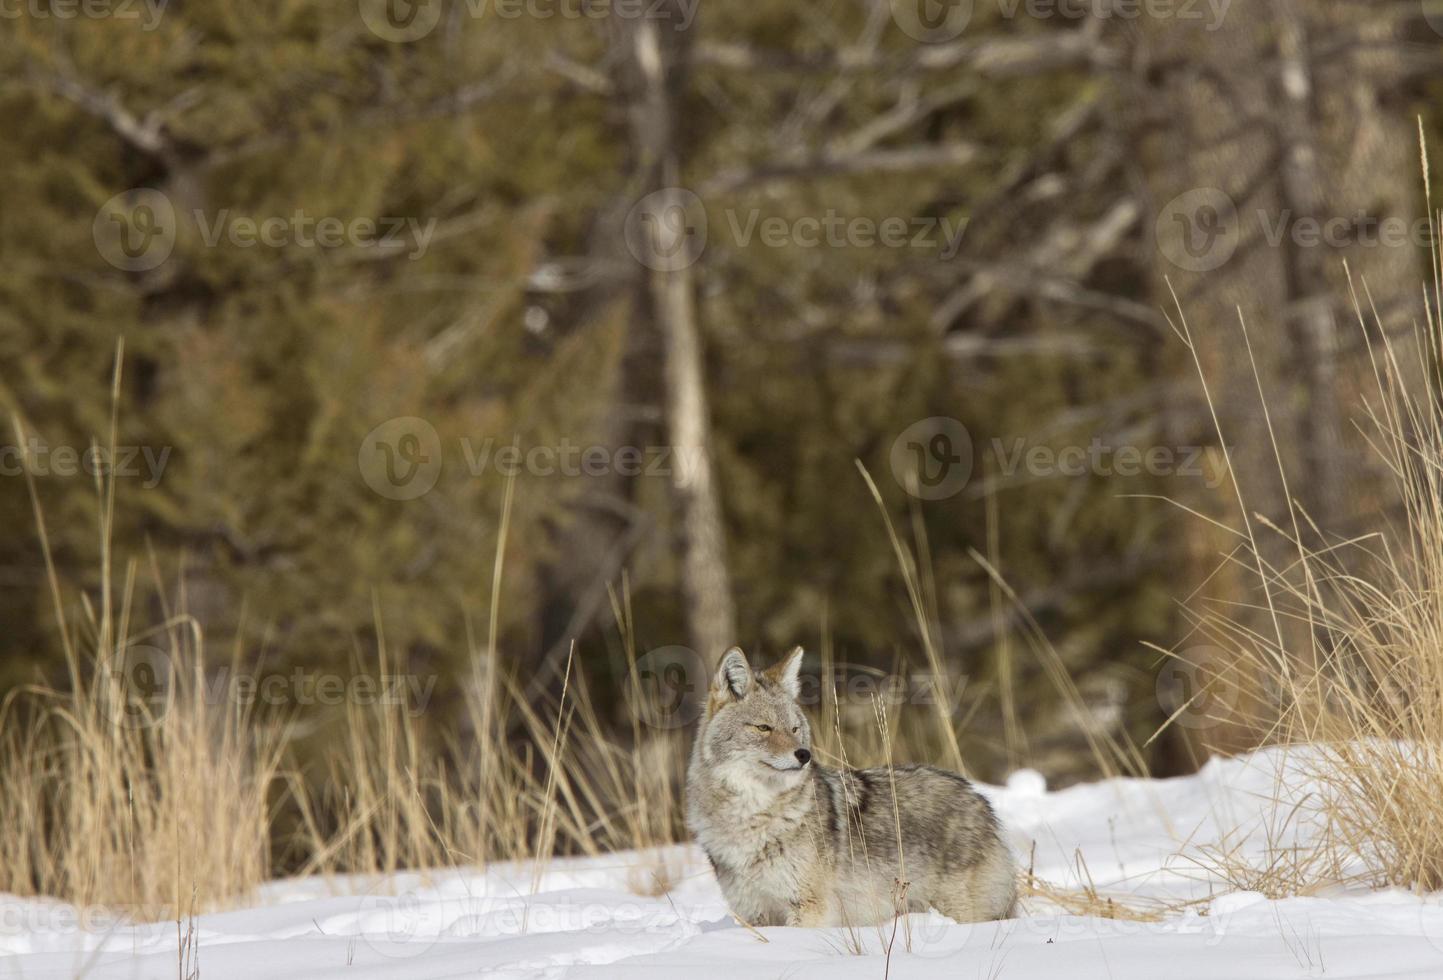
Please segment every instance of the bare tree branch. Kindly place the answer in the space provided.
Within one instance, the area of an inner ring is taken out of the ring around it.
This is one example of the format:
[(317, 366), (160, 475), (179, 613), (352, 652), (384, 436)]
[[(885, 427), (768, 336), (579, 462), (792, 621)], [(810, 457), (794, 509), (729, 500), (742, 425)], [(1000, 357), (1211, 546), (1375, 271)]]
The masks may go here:
[(21, 83), (32, 89), (62, 98), (104, 123), (129, 146), (148, 156), (167, 159), (174, 153), (174, 144), (164, 132), (164, 116), (155, 110), (141, 117), (129, 110), (114, 93), (102, 91), (87, 83), (72, 71), (46, 71), (33, 64)]
[(901, 56), (865, 46), (843, 49), (820, 56), (807, 56), (784, 51), (759, 49), (745, 44), (724, 42), (699, 42), (692, 54), (694, 65), (741, 72), (832, 73), (885, 72), (892, 74), (944, 71), (962, 67), (988, 78), (1005, 78), (1051, 71), (1098, 67), (1113, 67), (1119, 64), (1122, 56), (1088, 31), (1061, 31), (1027, 37), (988, 37), (950, 44), (924, 45)]
[(964, 141), (853, 153), (839, 152), (829, 149), (815, 154), (762, 164), (752, 168), (739, 168), (721, 172), (700, 185), (698, 192), (703, 198), (710, 194), (726, 194), (745, 188), (781, 180), (862, 174), (892, 173), (965, 166), (976, 160), (981, 152), (976, 145)]

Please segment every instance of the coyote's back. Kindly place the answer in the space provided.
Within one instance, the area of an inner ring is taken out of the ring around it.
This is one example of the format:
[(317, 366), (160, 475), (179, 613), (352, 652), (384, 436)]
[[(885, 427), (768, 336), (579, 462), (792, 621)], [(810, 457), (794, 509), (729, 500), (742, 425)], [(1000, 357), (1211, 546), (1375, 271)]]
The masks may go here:
[(801, 649), (767, 672), (754, 673), (739, 649), (727, 652), (711, 688), (688, 772), (687, 824), (710, 859), (732, 911), (751, 924), (855, 925), (888, 920), (896, 911), (933, 908), (960, 922), (1008, 917), (1016, 901), (1016, 868), (989, 803), (962, 776), (936, 767), (916, 765), (840, 771), (816, 765), (811, 759), (809, 726), (796, 700)]

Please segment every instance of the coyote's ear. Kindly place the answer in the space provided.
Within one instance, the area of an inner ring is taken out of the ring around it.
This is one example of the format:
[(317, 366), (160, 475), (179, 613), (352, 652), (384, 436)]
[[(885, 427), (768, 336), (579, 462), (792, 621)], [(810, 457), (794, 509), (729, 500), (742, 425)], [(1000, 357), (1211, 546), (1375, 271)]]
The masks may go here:
[(751, 688), (753, 681), (752, 670), (743, 651), (735, 646), (726, 651), (712, 683), (713, 694), (739, 699), (745, 696)]
[(800, 692), (799, 671), (803, 660), (804, 652), (802, 647), (797, 646), (778, 663), (764, 672), (765, 676), (771, 681), (777, 684), (794, 700), (798, 699)]

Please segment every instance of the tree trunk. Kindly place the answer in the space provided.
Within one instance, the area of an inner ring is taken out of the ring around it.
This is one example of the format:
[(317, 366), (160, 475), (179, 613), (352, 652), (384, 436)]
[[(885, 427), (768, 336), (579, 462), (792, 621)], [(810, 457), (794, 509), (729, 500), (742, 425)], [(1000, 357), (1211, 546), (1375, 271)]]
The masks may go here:
[[(1364, 237), (1388, 218), (1415, 218), (1418, 155), (1410, 121), (1383, 105), (1397, 56), (1380, 45), (1370, 9), (1336, 1), (1236, 4), (1215, 31), (1182, 19), (1147, 23), (1140, 61), (1150, 71), (1136, 103), (1153, 123), (1142, 144), (1146, 186), (1154, 205), (1159, 301), (1171, 311), (1174, 287), (1192, 331), (1249, 518), (1257, 512), (1291, 533), (1290, 497), (1328, 534), (1347, 535), (1397, 501), (1380, 466), (1352, 466), (1370, 453), (1352, 421), (1363, 422), (1361, 397), (1373, 383), (1363, 336), (1352, 312), (1344, 261), (1369, 285), (1393, 331), (1408, 330), (1424, 272), (1418, 249), (1374, 246)], [(1239, 542), (1196, 523), (1184, 548), (1200, 583)], [(1250, 558), (1212, 578), (1208, 594), (1261, 606), (1267, 602)], [(1297, 657), (1314, 644), (1306, 623), (1260, 612), (1250, 626)], [(1279, 570), (1297, 561), (1297, 547), (1253, 520), (1262, 559)], [(1206, 743), (1225, 750), (1250, 744), (1252, 733), (1224, 726), (1207, 729)], [(1226, 482), (1210, 509), (1238, 528), (1243, 518)], [(1314, 229), (1328, 224), (1341, 232), (1342, 245), (1316, 241)], [(1239, 310), (1246, 318), (1257, 374), (1242, 341)], [(1267, 400), (1276, 446), (1259, 395)]]
[(653, 18), (638, 18), (632, 23), (633, 61), (641, 87), (633, 111), (633, 132), (648, 181), (632, 222), (630, 240), (647, 270), (651, 310), (664, 339), (667, 419), (670, 434), (673, 483), (679, 513), (683, 596), (690, 646), (711, 663), (737, 638), (719, 487), (715, 475), (701, 336), (696, 309), (693, 265), (704, 242), (693, 239), (693, 220), (701, 220), (698, 203), (676, 185), (680, 155), (676, 139), (674, 93), (684, 86), (685, 32), (659, 30)]

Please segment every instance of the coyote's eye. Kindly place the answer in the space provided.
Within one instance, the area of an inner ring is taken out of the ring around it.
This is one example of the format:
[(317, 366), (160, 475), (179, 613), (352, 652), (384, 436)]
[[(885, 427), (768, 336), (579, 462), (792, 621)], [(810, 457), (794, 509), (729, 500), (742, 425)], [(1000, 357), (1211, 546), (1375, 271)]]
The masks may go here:
[(760, 724), (752, 726), (762, 733), (769, 733), (772, 729), (770, 725)]
[(801, 726), (794, 726), (791, 730), (793, 734), (798, 734)]

